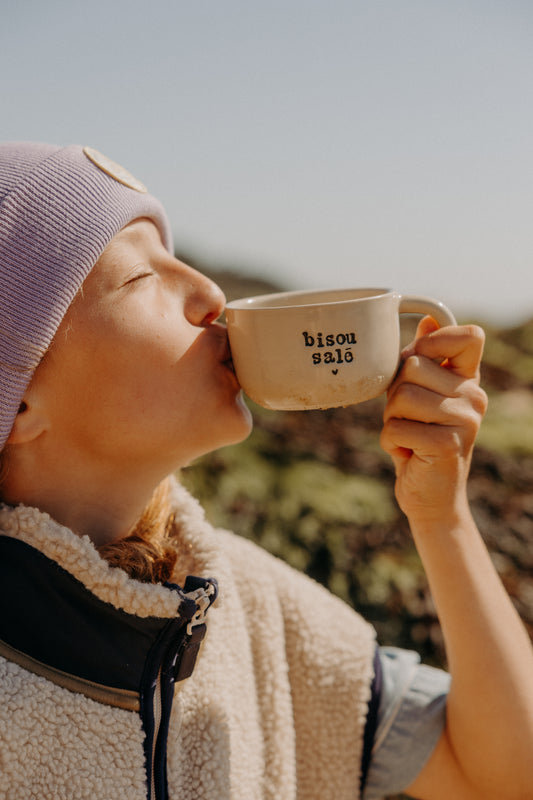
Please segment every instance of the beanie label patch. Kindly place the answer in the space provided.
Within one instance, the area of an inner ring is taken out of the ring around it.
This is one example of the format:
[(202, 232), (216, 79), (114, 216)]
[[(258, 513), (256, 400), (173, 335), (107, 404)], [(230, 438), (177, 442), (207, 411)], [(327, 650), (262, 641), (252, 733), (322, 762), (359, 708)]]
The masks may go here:
[(95, 149), (91, 147), (85, 146), (83, 151), (87, 158), (106, 174), (122, 184), (136, 191), (143, 193), (147, 192), (146, 186), (134, 177), (130, 172)]

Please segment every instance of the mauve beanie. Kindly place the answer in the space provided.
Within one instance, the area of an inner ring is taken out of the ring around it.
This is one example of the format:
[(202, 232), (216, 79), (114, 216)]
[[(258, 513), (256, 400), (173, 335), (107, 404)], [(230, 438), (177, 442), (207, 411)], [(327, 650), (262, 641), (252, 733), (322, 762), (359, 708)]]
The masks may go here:
[(171, 253), (173, 247), (170, 226), (161, 204), (128, 172), (93, 149), (76, 145), (64, 147), (30, 143), (0, 143), (0, 449), (4, 446), (32, 375), (51, 342), (70, 304), (90, 271), (111, 239), (128, 223), (140, 217), (150, 218), (157, 224), (166, 247)]

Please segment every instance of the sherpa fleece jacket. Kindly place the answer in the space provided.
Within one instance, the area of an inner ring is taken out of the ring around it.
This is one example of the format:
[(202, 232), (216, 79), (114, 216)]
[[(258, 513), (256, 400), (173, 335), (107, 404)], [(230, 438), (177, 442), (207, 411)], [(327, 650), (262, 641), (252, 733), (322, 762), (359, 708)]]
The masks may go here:
[(143, 584), (106, 564), (87, 537), (79, 537), (36, 509), (0, 507), (0, 797), (12, 800), (101, 800), (161, 798), (184, 800), (354, 800), (358, 797), (365, 724), (373, 675), (374, 631), (355, 612), (310, 580), (241, 537), (210, 527), (198, 503), (176, 482), (174, 498), (176, 517), (174, 533), (180, 549), (179, 568), (172, 585)]

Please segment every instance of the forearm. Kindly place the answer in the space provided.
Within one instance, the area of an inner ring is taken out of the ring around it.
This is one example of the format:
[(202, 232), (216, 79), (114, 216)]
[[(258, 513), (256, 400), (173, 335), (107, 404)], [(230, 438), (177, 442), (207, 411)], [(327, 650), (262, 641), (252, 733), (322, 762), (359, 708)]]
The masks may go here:
[(404, 354), (405, 361), (391, 389), (385, 410), (382, 444), (394, 461), (396, 472), (396, 497), (407, 517), (427, 574), (444, 635), (452, 681), (447, 708), (447, 727), (443, 738), (410, 789), (413, 795), (428, 800), (502, 800), (533, 800), (531, 757), (533, 753), (533, 651), (528, 637), (500, 581), (470, 513), (465, 490), (474, 441), (487, 406), (487, 397), (479, 385), (479, 367), (483, 346), (483, 332), (475, 326), (438, 329), (426, 318), (419, 326), (415, 342)]
[(467, 781), (483, 797), (499, 796), (526, 798), (532, 796), (531, 761), (533, 750), (533, 650), (530, 640), (501, 583), (465, 502), (450, 517), (429, 523), (411, 520), (411, 528), (427, 574), (444, 635), (452, 683), (448, 702), (447, 733), (450, 746)]

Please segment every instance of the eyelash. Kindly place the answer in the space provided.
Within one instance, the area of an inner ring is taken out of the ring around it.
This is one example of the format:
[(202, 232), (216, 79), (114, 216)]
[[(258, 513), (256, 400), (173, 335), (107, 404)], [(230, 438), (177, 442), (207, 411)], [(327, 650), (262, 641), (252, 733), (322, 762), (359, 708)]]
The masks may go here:
[(145, 271), (147, 272), (140, 272), (133, 276), (129, 279), (126, 281), (124, 285), (126, 286), (139, 280), (143, 278), (152, 276), (154, 273), (150, 271)]

